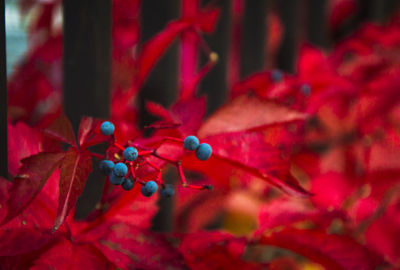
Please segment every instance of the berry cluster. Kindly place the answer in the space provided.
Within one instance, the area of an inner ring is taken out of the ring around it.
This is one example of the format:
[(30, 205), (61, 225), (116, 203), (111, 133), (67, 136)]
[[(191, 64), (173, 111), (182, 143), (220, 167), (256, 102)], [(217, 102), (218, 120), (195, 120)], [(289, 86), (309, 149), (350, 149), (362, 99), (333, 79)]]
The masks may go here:
[[(124, 190), (131, 190), (136, 182), (142, 184), (141, 192), (144, 196), (149, 197), (156, 193), (160, 185), (161, 187), (161, 194), (165, 197), (170, 197), (174, 195), (174, 190), (172, 186), (168, 184), (164, 184), (161, 178), (161, 169), (154, 163), (148, 160), (149, 155), (173, 164), (177, 167), (182, 184), (185, 187), (196, 189), (211, 189), (211, 185), (204, 185), (200, 186), (187, 184), (180, 161), (171, 160), (158, 154), (156, 149), (151, 149), (141, 145), (134, 143), (125, 147), (116, 143), (114, 135), (115, 126), (110, 122), (105, 120), (100, 127), (100, 131), (103, 135), (110, 136), (110, 144), (106, 152), (106, 158), (111, 149), (115, 148), (122, 153), (122, 157), (115, 164), (115, 157), (110, 158), (101, 160), (99, 164), (99, 169), (104, 175), (108, 176), (110, 183), (117, 185), (121, 185)], [(164, 137), (163, 141), (170, 141), (176, 143), (183, 143), (184, 149), (195, 152), (196, 157), (200, 160), (204, 161), (210, 158), (212, 153), (212, 149), (210, 145), (206, 143), (200, 143), (198, 138), (194, 136), (188, 136), (183, 140), (173, 137)], [(146, 182), (137, 177), (135, 171), (142, 165), (149, 166), (158, 172), (157, 178)]]
[(195, 149), (195, 154), (198, 159), (204, 161), (210, 158), (210, 157), (212, 153), (212, 149), (210, 145), (206, 143), (199, 144), (199, 142), (198, 138), (192, 135), (185, 138), (184, 143), (184, 148), (190, 151), (194, 151)]

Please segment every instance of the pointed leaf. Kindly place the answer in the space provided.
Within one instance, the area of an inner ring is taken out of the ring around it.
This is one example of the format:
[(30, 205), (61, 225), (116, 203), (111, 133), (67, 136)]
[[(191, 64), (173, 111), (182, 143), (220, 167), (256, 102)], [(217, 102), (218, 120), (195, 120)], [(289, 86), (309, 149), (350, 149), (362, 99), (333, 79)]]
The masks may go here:
[(22, 160), (22, 166), (19, 171), (19, 172), (14, 181), (10, 191), (10, 198), (7, 203), (8, 211), (6, 218), (4, 219), (4, 223), (9, 221), (23, 211), (41, 190), (46, 182), (60, 163), (64, 157), (64, 153), (40, 153)]
[(220, 14), (220, 9), (216, 8), (206, 11), (200, 11), (197, 16), (198, 24), (202, 31), (209, 34), (213, 32), (214, 30)]
[(291, 250), (321, 264), (327, 269), (336, 269), (340, 270), (347, 269), (375, 269), (375, 266), (381, 261), (375, 254), (370, 251), (350, 238), (343, 236), (328, 234), (322, 231), (314, 230), (287, 229), (273, 233), (267, 236), (263, 236), (256, 243), (276, 246)]
[(180, 21), (173, 21), (168, 24), (164, 30), (155, 36), (150, 40), (144, 44), (138, 60), (138, 71), (136, 84), (138, 89), (147, 77), (150, 71), (157, 61), (168, 47), (169, 47), (177, 36), (185, 29), (191, 25), (186, 22)]
[(158, 117), (162, 119), (163, 121), (168, 122), (173, 122), (174, 120), (172, 116), (170, 111), (166, 109), (161, 105), (157, 103), (153, 102), (146, 102), (145, 106), (146, 106), (147, 111), (153, 115)]
[(46, 134), (62, 142), (64, 142), (74, 146), (75, 145), (76, 145), (75, 137), (72, 126), (69, 120), (65, 115), (61, 114), (45, 131)]
[(9, 173), (14, 176), (17, 174), (19, 169), (22, 165), (21, 160), (25, 158), (38, 153), (41, 149), (41, 138), (40, 134), (36, 132), (25, 124), (20, 122), (15, 125), (8, 124), (8, 137), (7, 135), (8, 143), (8, 153), (9, 169)]
[[(202, 120), (205, 114), (206, 108), (206, 101), (204, 97), (202, 98), (188, 99), (179, 101), (172, 106), (170, 110), (166, 109), (159, 104), (151, 102), (147, 102), (146, 105), (147, 110), (152, 114), (160, 118), (164, 121), (168, 123), (177, 123), (181, 124), (177, 128), (180, 132), (180, 136), (184, 137), (190, 135), (196, 134), (201, 125)], [(159, 135), (171, 136), (171, 134), (162, 133), (162, 134), (156, 133)]]
[(98, 131), (102, 121), (98, 120), (100, 119), (95, 119), (91, 117), (83, 117), (80, 123), (78, 135), (78, 142), (81, 148), (86, 148), (95, 144), (100, 143), (107, 140), (109, 136), (104, 136), (99, 132), (95, 132)]
[(240, 131), (253, 129), (277, 123), (290, 122), (296, 120), (305, 120), (306, 114), (289, 109), (288, 108), (269, 101), (262, 100), (257, 97), (240, 96), (230, 103), (224, 106), (208, 119), (199, 130), (199, 137), (204, 137), (220, 133)]
[(74, 207), (76, 202), (78, 198), (82, 192), (86, 181), (88, 176), (92, 169), (92, 159), (89, 151), (83, 150), (79, 150), (71, 146), (67, 152), (63, 161), (60, 168), (60, 178), (59, 187), (60, 191), (59, 204), (57, 213), (57, 217), (53, 229), (57, 230), (63, 222), (67, 216), (72, 207)]

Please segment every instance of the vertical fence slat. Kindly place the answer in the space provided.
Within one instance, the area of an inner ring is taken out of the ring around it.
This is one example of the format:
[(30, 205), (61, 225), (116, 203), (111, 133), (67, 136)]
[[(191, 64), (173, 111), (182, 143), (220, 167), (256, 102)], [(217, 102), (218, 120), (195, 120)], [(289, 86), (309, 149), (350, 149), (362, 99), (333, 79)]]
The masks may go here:
[(86, 1), (72, 0), (66, 0), (63, 2), (64, 28), (63, 60), (64, 70), (64, 78), (63, 82), (64, 90), (64, 111), (72, 122), (74, 128), (77, 130), (80, 120), (83, 115), (88, 115), (96, 117), (108, 117), (110, 110), (110, 78), (111, 56), (111, 0)]
[(372, 0), (370, 4), (369, 11), (369, 18), (377, 22), (382, 22), (385, 18), (385, 7), (387, 3), (387, 1), (385, 0)]
[[(139, 97), (141, 105), (140, 116), (141, 125), (146, 125), (151, 123), (157, 119), (145, 110), (145, 101), (153, 101), (159, 103), (165, 106), (169, 106), (177, 98), (177, 69), (178, 45), (176, 41), (164, 54), (154, 67), (139, 93)], [(149, 40), (162, 30), (167, 24), (170, 21), (177, 18), (179, 14), (179, 0), (171, 0), (167, 1), (161, 0), (143, 0), (141, 3), (141, 8), (140, 12), (141, 16), (141, 44)], [(172, 213), (174, 201), (173, 198), (160, 198), (158, 202), (159, 210), (153, 220), (152, 230), (157, 231), (171, 231), (173, 226), (172, 217)], [(163, 174), (163, 180), (167, 183), (172, 183), (176, 175), (167, 174)]]
[(307, 38), (309, 42), (313, 44), (318, 46), (325, 47), (328, 45), (327, 34), (328, 31), (327, 26), (327, 0), (308, 0), (308, 8), (307, 31)]
[[(151, 123), (156, 119), (145, 110), (145, 101), (153, 101), (166, 106), (170, 105), (175, 100), (177, 95), (176, 91), (177, 87), (177, 63), (178, 47), (176, 41), (165, 53), (159, 60), (152, 70), (139, 93), (140, 107), (141, 126), (147, 125)], [(140, 17), (141, 32), (140, 43), (142, 44), (150, 39), (164, 28), (168, 22), (178, 17), (179, 13), (179, 0), (171, 0), (167, 1), (159, 0), (145, 0), (141, 2)]]
[(284, 71), (289, 72), (293, 72), (294, 66), (294, 62), (296, 51), (296, 44), (298, 24), (298, 13), (300, 1), (298, 0), (285, 0), (283, 1), (279, 1), (278, 6), (280, 17), (282, 21), (284, 31), (284, 35), (281, 46), (278, 53), (277, 58), (277, 63), (278, 67)]
[(253, 1), (249, 0), (244, 2), (243, 32), (241, 60), (241, 76), (244, 77), (256, 71), (262, 70), (264, 68), (265, 58), (265, 42), (266, 28), (267, 0), (261, 0)]
[[(86, 115), (101, 118), (107, 118), (110, 114), (111, 48), (111, 27), (112, 9), (111, 0), (84, 1), (76, 0), (63, 0), (63, 29), (64, 33), (63, 54), (63, 83), (64, 111), (71, 121), (75, 131), (77, 131), (82, 116)], [(97, 170), (94, 170), (87, 182), (83, 193), (78, 202), (77, 213), (77, 217), (82, 217), (88, 214), (100, 197), (102, 188), (101, 179), (104, 179)]]
[(392, 14), (396, 12), (400, 7), (400, 1), (398, 0), (383, 0), (381, 1), (385, 1), (386, 5), (385, 6), (384, 15), (385, 13), (385, 18), (389, 17), (387, 16), (392, 16)]
[(8, 177), (8, 155), (7, 148), (8, 150), (7, 133), (7, 88), (6, 65), (6, 43), (5, 20), (5, 0), (0, 0), (0, 83), (1, 81), (0, 90), (0, 98), (1, 102), (0, 109), (0, 124), (1, 128), (0, 137), (0, 156), (0, 175), (6, 178)]
[(221, 10), (220, 16), (214, 32), (211, 36), (206, 36), (205, 39), (211, 50), (218, 54), (218, 62), (205, 77), (201, 84), (201, 93), (205, 93), (207, 97), (208, 114), (214, 111), (224, 103), (227, 94), (226, 90), (227, 86), (226, 76), (227, 68), (229, 38), (230, 10), (230, 0), (224, 0), (219, 2), (219, 6)]

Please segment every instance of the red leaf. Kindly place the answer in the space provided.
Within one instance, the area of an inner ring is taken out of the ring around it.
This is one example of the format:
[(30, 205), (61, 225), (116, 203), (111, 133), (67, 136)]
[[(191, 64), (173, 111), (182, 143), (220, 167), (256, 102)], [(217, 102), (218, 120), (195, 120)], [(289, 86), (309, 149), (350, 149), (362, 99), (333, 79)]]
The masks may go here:
[(7, 222), (16, 216), (28, 206), (28, 205), (42, 189), (44, 185), (64, 157), (64, 153), (40, 153), (22, 160), (23, 165), (20, 169), (18, 174), (12, 185), (10, 192), (10, 197), (7, 203), (8, 213), (3, 222)]
[[(184, 31), (181, 36), (180, 51), (180, 56), (179, 95), (179, 99), (183, 100), (194, 97), (196, 88), (195, 78), (198, 65), (198, 38), (197, 34), (193, 31)], [(199, 9), (199, 0), (193, 0), (189, 1), (185, 0), (182, 3), (182, 17), (185, 21), (192, 22), (194, 21)]]
[(336, 269), (340, 270), (347, 269), (375, 269), (375, 267), (379, 262), (379, 260), (374, 253), (371, 252), (361, 245), (356, 242), (352, 239), (344, 236), (334, 235), (330, 235), (325, 232), (316, 230), (285, 229), (279, 232), (275, 232), (267, 236), (263, 236), (255, 243), (276, 246), (293, 251), (310, 259), (319, 263), (328, 269)]
[(164, 30), (155, 36), (149, 41), (144, 44), (137, 63), (138, 67), (138, 73), (136, 79), (136, 83), (138, 89), (143, 82), (144, 82), (150, 71), (160, 57), (178, 35), (185, 29), (191, 25), (187, 23), (180, 21), (173, 21), (168, 24)]
[(266, 49), (267, 59), (272, 59), (267, 61), (270, 63), (272, 67), (275, 63), (274, 64), (274, 59), (275, 59), (281, 44), (283, 36), (284, 36), (284, 30), (285, 30), (281, 21), (280, 20), (279, 16), (276, 12), (272, 11), (267, 14), (266, 18), (267, 22), (266, 21), (267, 27), (267, 33)]
[(190, 135), (196, 134), (201, 125), (204, 116), (206, 111), (206, 101), (204, 97), (202, 98), (189, 99), (187, 100), (178, 102), (171, 107), (171, 111), (178, 120), (182, 125), (178, 129), (181, 133), (183, 138)]
[(146, 102), (146, 108), (149, 113), (160, 118), (166, 122), (173, 122), (174, 120), (172, 116), (170, 111), (166, 109), (161, 105), (157, 103), (153, 102)]
[(400, 266), (400, 251), (398, 247), (398, 240), (400, 236), (399, 225), (400, 227), (400, 211), (398, 205), (390, 205), (383, 215), (371, 224), (367, 230), (365, 234), (367, 245), (384, 256), (387, 260), (393, 264), (398, 267)]
[(182, 269), (184, 268), (183, 261), (181, 256), (162, 235), (143, 230), (123, 223), (119, 223), (115, 224), (106, 224), (100, 228), (96, 228), (105, 232), (106, 233), (100, 240), (95, 242), (95, 246), (102, 251), (105, 256), (118, 267), (124, 269)]
[(78, 198), (82, 192), (87, 178), (92, 169), (92, 159), (89, 151), (83, 150), (79, 150), (73, 147), (70, 147), (65, 156), (60, 168), (60, 177), (59, 188), (60, 192), (59, 203), (56, 220), (54, 226), (53, 230), (57, 230), (63, 222), (71, 209), (75, 204)]
[(219, 232), (199, 232), (191, 234), (185, 235), (179, 247), (179, 249), (182, 253), (189, 268), (198, 270), (218, 269), (260, 269), (260, 267), (253, 263), (247, 262), (242, 259), (246, 243), (245, 238), (236, 238), (227, 233)]
[(237, 167), (247, 170), (255, 175), (264, 179), (276, 187), (289, 194), (300, 196), (309, 196), (310, 194), (299, 185), (296, 179), (291, 176), (289, 160), (285, 156), (285, 151), (273, 146), (267, 142), (267, 139), (263, 133), (259, 132), (236, 132), (217, 135), (206, 138), (204, 141), (210, 144), (213, 148), (212, 160), (207, 162), (212, 162), (213, 158), (221, 159)]
[(76, 145), (74, 132), (71, 124), (67, 117), (65, 115), (61, 114), (45, 131), (45, 133), (58, 140), (62, 142), (64, 142), (74, 146)]
[(55, 234), (52, 233), (50, 229), (48, 230), (43, 229), (39, 228), (22, 228), (18, 228), (2, 229), (0, 233), (2, 240), (0, 244), (0, 256), (13, 256), (26, 253), (41, 248), (55, 238)]
[[(200, 192), (197, 190), (190, 189), (179, 186), (176, 191), (176, 200), (175, 221), (176, 230), (189, 233), (190, 232), (195, 232), (209, 224), (224, 210), (227, 193), (222, 189), (216, 188), (211, 192)], [(211, 183), (208, 179), (204, 181), (195, 181), (198, 185)]]
[(349, 198), (352, 193), (363, 184), (362, 181), (356, 181), (360, 179), (353, 179), (346, 177), (346, 175), (338, 173), (331, 172), (319, 176), (313, 179), (311, 183), (311, 192), (315, 194), (310, 200), (318, 207), (325, 209), (331, 208), (336, 209), (340, 209), (344, 201)]
[(216, 8), (214, 8), (208, 11), (200, 11), (197, 16), (198, 16), (198, 24), (202, 31), (206, 33), (212, 33), (218, 20), (220, 13), (220, 9)]
[(288, 160), (283, 157), (282, 151), (268, 143), (265, 141), (263, 132), (235, 132), (231, 133), (221, 134), (208, 137), (203, 140), (213, 146), (214, 146), (212, 156), (217, 157), (255, 171), (260, 174), (275, 171), (289, 171), (289, 165)]
[[(201, 125), (202, 120), (205, 114), (206, 108), (206, 103), (205, 98), (198, 98), (194, 99), (189, 99), (175, 103), (170, 110), (165, 109), (160, 105), (156, 103), (151, 102), (147, 102), (146, 105), (147, 110), (154, 115), (160, 117), (164, 121), (168, 123), (177, 123), (181, 124), (177, 128), (180, 133), (181, 134), (176, 136), (187, 137), (185, 136), (196, 134)], [(171, 134), (166, 134), (165, 132), (157, 133), (158, 136), (164, 135), (171, 136)]]
[(289, 109), (287, 107), (281, 106), (269, 101), (262, 100), (256, 97), (249, 97), (244, 95), (237, 98), (230, 103), (224, 106), (208, 119), (207, 120), (200, 129), (198, 133), (200, 138), (220, 133), (241, 131), (264, 127), (273, 124), (305, 119), (306, 114)]
[(353, 0), (337, 0), (331, 2), (332, 4), (331, 10), (329, 16), (329, 26), (332, 30), (336, 30), (340, 27), (342, 23), (349, 19), (352, 15), (356, 14), (357, 6), (357, 1)]
[(112, 206), (114, 208), (106, 216), (109, 220), (122, 222), (126, 224), (130, 224), (135, 226), (139, 228), (147, 229), (151, 227), (151, 223), (152, 219), (158, 210), (157, 202), (158, 198), (157, 193), (150, 198), (145, 197), (140, 195), (140, 187), (142, 186), (137, 184), (135, 188), (135, 194), (130, 194), (126, 192), (122, 196), (116, 205)]
[(113, 269), (114, 267), (104, 256), (99, 250), (90, 245), (85, 244), (77, 245), (79, 244), (74, 244), (67, 240), (61, 240), (56, 244), (43, 253), (41, 255), (38, 259), (34, 261), (34, 265), (31, 269), (55, 269), (59, 270), (66, 269)]
[(18, 173), (18, 171), (22, 164), (21, 161), (22, 159), (38, 153), (41, 149), (41, 136), (36, 132), (23, 123), (20, 122), (13, 126), (8, 122), (8, 153), (9, 169), (9, 173), (14, 176)]
[(12, 183), (7, 180), (4, 178), (0, 177), (0, 222), (4, 221), (3, 220), (7, 215), (8, 210), (7, 207), (7, 201), (9, 198), (9, 188), (10, 190)]
[(103, 135), (99, 132), (96, 132), (101, 124), (101, 120), (95, 119), (91, 117), (83, 117), (81, 120), (78, 135), (78, 141), (79, 145), (83, 148), (87, 148), (89, 146), (105, 141), (108, 137)]
[(39, 249), (54, 239), (58, 237), (59, 233), (53, 234), (50, 230), (55, 218), (55, 212), (52, 208), (53, 202), (50, 200), (41, 192), (28, 206), (22, 213), (6, 224), (5, 224), (0, 227), (0, 239), (3, 239), (0, 243), (0, 256), (13, 256), (19, 254), (25, 253)]
[(259, 227), (256, 233), (257, 235), (265, 233), (268, 230), (272, 230), (277, 227), (282, 226), (289, 226), (300, 221), (310, 221), (319, 225), (325, 228), (329, 226), (334, 218), (342, 218), (343, 214), (334, 211), (330, 212), (314, 209), (309, 206), (307, 201), (303, 200), (294, 200), (293, 198), (287, 199), (281, 198), (283, 199), (276, 199), (265, 204), (260, 208), (258, 220), (259, 222)]
[[(152, 217), (156, 214), (158, 207), (156, 203), (158, 199), (158, 194), (155, 194), (150, 198), (142, 196), (140, 192), (141, 185), (136, 184), (133, 189), (129, 192), (122, 191), (122, 194), (119, 193), (117, 198), (110, 196), (102, 200), (98, 207), (100, 211), (92, 214), (99, 216), (88, 225), (92, 227), (101, 225), (102, 223), (121, 222), (140, 228), (146, 229), (150, 228)], [(71, 228), (72, 231), (75, 228)]]

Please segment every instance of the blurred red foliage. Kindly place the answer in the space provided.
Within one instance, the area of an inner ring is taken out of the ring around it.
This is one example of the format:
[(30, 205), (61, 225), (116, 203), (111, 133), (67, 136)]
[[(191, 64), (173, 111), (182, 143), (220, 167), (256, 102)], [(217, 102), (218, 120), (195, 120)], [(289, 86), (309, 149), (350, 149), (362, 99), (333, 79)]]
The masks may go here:
[[(62, 34), (56, 22), (60, 1), (21, 1), (22, 12), (34, 12), (29, 29), (29, 50), (9, 79), (9, 172), (15, 181), (0, 180), (0, 269), (41, 269), (50, 267), (56, 269), (187, 269), (321, 269), (394, 269), (400, 267), (399, 239), (400, 235), (400, 94), (400, 16), (385, 25), (366, 24), (327, 53), (308, 44), (301, 45), (296, 75), (284, 74), (278, 79), (270, 69), (253, 74), (241, 81), (238, 77), (238, 46), (231, 48), (232, 62), (229, 70), (230, 98), (225, 105), (204, 120), (207, 100), (196, 96), (198, 84), (216, 62), (215, 54), (206, 45), (202, 35), (212, 32), (218, 20), (219, 9), (210, 5), (200, 9), (198, 1), (183, 1), (183, 16), (170, 22), (163, 30), (138, 48), (140, 0), (113, 0), (113, 31), (112, 120), (116, 125), (116, 139), (123, 144), (134, 138), (146, 145), (159, 144), (164, 136), (183, 138), (192, 134), (213, 146), (213, 154), (208, 162), (200, 162), (191, 154), (178, 153), (185, 171), (192, 174), (191, 181), (196, 184), (213, 183), (214, 191), (198, 191), (177, 187), (173, 213), (174, 233), (163, 234), (150, 231), (151, 220), (157, 211), (157, 195), (146, 199), (136, 187), (128, 193), (105, 184), (101, 199), (87, 219), (79, 221), (74, 219), (75, 204), (92, 169), (89, 146), (105, 140), (101, 135), (90, 136), (98, 127), (99, 121), (88, 117), (82, 120), (77, 143), (68, 120), (61, 113), (61, 73)], [(175, 129), (159, 129), (146, 139), (137, 126), (136, 96), (151, 70), (173, 41), (178, 38), (181, 43), (181, 69), (178, 100), (168, 109), (154, 103), (147, 103), (148, 111), (161, 119), (159, 123), (180, 123)], [(343, 22), (356, 7), (355, 1), (333, 1), (329, 25), (334, 29)], [(279, 45), (284, 30), (274, 14), (270, 19), (272, 35), (267, 44), (266, 52), (273, 54)], [(241, 1), (235, 1), (233, 41), (237, 42), (240, 36)], [(200, 69), (196, 59), (201, 48), (209, 61)], [(174, 155), (176, 147), (166, 144), (159, 149), (162, 153)], [(62, 149), (59, 140), (72, 146), (66, 152)], [(151, 179), (152, 175), (144, 169), (141, 176)]]

